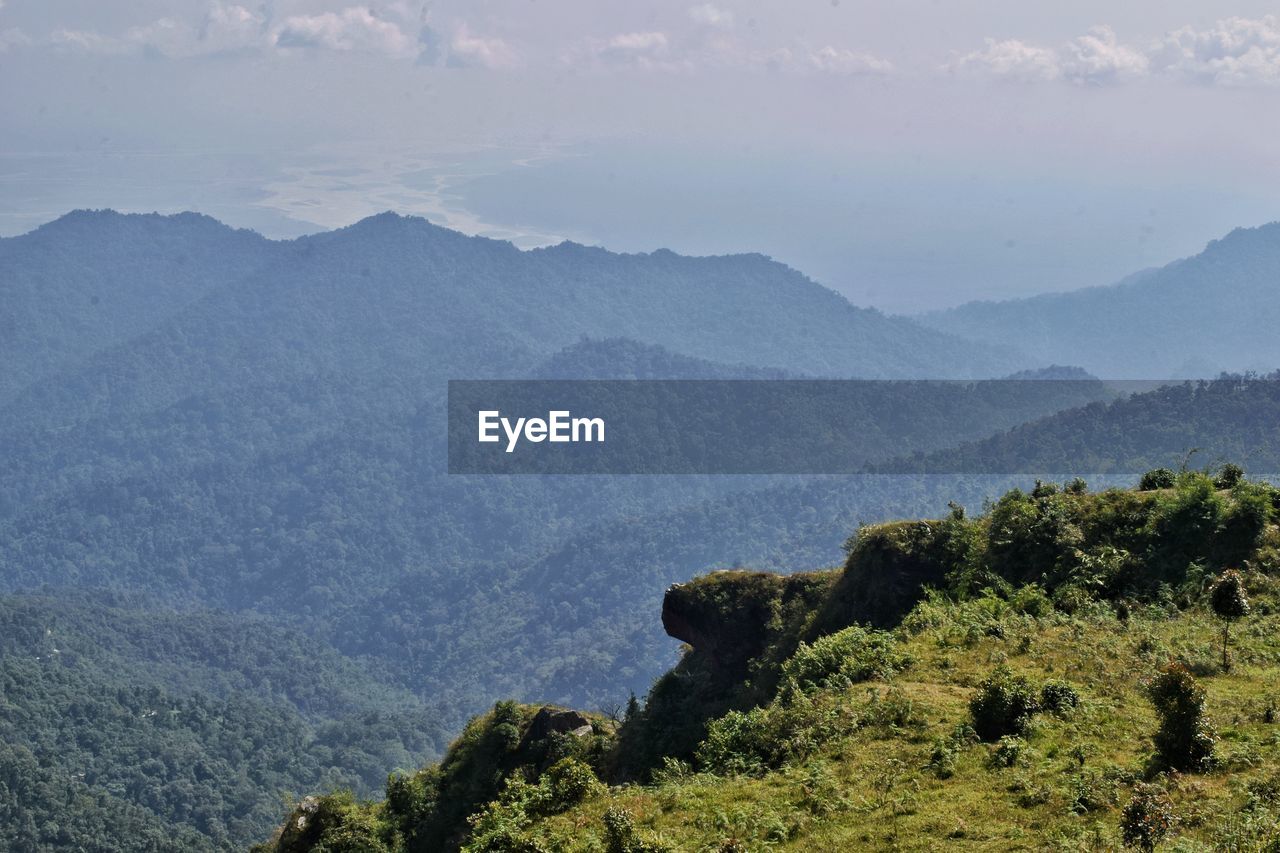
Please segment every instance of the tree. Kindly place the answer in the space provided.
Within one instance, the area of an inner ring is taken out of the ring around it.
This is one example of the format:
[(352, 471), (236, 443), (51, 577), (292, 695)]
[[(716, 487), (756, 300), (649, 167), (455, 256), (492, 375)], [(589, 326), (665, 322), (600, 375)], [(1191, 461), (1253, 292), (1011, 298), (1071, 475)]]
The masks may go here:
[(1224, 671), (1230, 671), (1229, 644), (1229, 630), (1232, 622), (1249, 614), (1251, 608), (1247, 598), (1243, 578), (1239, 572), (1233, 569), (1226, 570), (1212, 588), (1210, 601), (1213, 612), (1223, 621), (1223, 654), (1222, 665)]

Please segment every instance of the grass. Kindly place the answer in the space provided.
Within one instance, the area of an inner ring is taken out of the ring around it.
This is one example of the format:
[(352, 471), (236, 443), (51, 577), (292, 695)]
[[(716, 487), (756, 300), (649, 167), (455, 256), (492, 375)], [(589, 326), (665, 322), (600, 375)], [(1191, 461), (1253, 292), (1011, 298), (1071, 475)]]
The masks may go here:
[[(648, 787), (619, 786), (568, 811), (535, 824), (531, 836), (549, 850), (605, 850), (602, 815), (609, 806), (630, 811), (639, 837), (678, 850), (1093, 850), (1121, 848), (1120, 814), (1137, 781), (1152, 780), (1166, 789), (1178, 821), (1163, 850), (1259, 850), (1280, 835), (1280, 709), (1280, 615), (1254, 615), (1239, 621), (1233, 633), (1233, 669), (1223, 674), (1220, 663), (1220, 623), (1205, 611), (1170, 613), (1146, 607), (1122, 621), (1105, 605), (1071, 616), (1056, 612), (1040, 618), (1008, 613), (994, 618), (975, 605), (930, 601), (897, 634), (913, 665), (890, 681), (824, 692), (819, 701), (868, 707), (873, 697), (910, 701), (918, 725), (866, 725), (834, 739), (803, 761), (763, 775), (727, 777), (693, 774)], [(1082, 696), (1080, 706), (1062, 717), (1040, 712), (1022, 741), (999, 745), (967, 742), (955, 747), (950, 775), (942, 779), (931, 757), (968, 718), (968, 701), (978, 684), (1001, 664), (1039, 684), (1050, 679), (1068, 680)], [(1209, 717), (1220, 737), (1215, 770), (1198, 776), (1154, 774), (1150, 738), (1158, 723), (1142, 686), (1160, 665), (1176, 658), (1188, 664), (1207, 691)]]

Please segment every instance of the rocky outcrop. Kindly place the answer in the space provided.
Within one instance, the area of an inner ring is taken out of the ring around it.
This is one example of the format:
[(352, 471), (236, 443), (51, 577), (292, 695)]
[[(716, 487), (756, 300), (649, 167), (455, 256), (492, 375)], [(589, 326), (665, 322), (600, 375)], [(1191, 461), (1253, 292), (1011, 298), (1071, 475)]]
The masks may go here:
[(543, 740), (556, 733), (565, 733), (580, 737), (591, 734), (593, 730), (591, 720), (579, 711), (562, 709), (551, 706), (544, 706), (535, 715), (531, 721), (527, 733), (527, 738), (531, 741)]
[(788, 614), (802, 615), (813, 612), (824, 598), (834, 579), (833, 572), (818, 572), (783, 575), (763, 572), (719, 571), (667, 589), (663, 602), (662, 623), (666, 634), (689, 644), (721, 674), (737, 678), (745, 677), (747, 664), (762, 654), (781, 626), (789, 621)]

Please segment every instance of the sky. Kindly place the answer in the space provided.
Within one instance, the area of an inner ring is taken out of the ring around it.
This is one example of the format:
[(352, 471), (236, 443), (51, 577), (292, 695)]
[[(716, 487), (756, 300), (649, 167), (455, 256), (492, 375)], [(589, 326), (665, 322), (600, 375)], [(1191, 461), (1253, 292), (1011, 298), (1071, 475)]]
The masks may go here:
[(756, 250), (790, 264), (859, 303), (901, 313), (1113, 282), (1134, 271), (1192, 254), (1231, 229), (1280, 219), (1280, 22), (1264, 2), (945, 0), (722, 0), (712, 3), (593, 0), (369, 0), (0, 0), (0, 235), (21, 234), (76, 207), (202, 212), (279, 238), (341, 226), (388, 208), (529, 247), (570, 239), (626, 252), (668, 248), (697, 255)]

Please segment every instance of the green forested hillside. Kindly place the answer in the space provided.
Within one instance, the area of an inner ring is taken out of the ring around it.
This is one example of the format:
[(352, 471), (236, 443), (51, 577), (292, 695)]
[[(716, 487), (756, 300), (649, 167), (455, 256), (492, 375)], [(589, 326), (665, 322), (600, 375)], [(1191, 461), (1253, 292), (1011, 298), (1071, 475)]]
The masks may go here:
[(1111, 402), (1099, 401), (1036, 419), (976, 442), (965, 442), (949, 449), (869, 466), (878, 473), (985, 473), (1081, 471), (1129, 475), (1158, 466), (1175, 466), (1187, 463), (1216, 465), (1235, 458), (1258, 472), (1280, 472), (1280, 448), (1276, 444), (1276, 425), (1280, 423), (1280, 372), (1263, 375), (1225, 375), (1213, 380), (1188, 381), (1124, 396)]
[(661, 619), (669, 634), (690, 644), (676, 668), (655, 683), (644, 704), (619, 707), (610, 719), (500, 702), (470, 725), (439, 765), (389, 780), (385, 803), (363, 803), (342, 793), (304, 799), (264, 851), (459, 849), (471, 851), (861, 849), (1138, 849), (1269, 850), (1280, 840), (1275, 685), (1280, 656), (1274, 633), (1280, 613), (1280, 492), (1229, 467), (1218, 474), (1153, 472), (1140, 491), (1089, 491), (1083, 481), (1011, 491), (974, 519), (956, 505), (945, 519), (866, 526), (851, 541), (841, 570), (787, 576), (722, 571), (667, 590)]
[[(440, 407), (446, 378), (526, 375), (537, 369), (708, 369), (724, 376), (790, 371), (840, 375), (927, 375), (936, 362), (953, 375), (990, 375), (1018, 366), (1014, 358), (855, 307), (794, 271), (759, 256), (693, 259), (664, 254), (625, 256), (572, 246), (532, 253), (391, 215), (302, 240), (274, 243), (199, 216), (124, 216), (107, 211), (74, 213), (23, 237), (0, 240), (0, 451), (0, 587), (5, 594), (45, 590), (34, 621), (64, 626), (57, 656), (19, 644), (5, 662), (23, 687), (9, 692), (6, 741), (30, 784), (19, 805), (7, 800), (22, 843), (154, 850), (165, 828), (194, 846), (241, 843), (275, 820), (277, 793), (343, 784), (367, 791), (392, 767), (416, 765), (491, 694), (490, 677), (523, 694), (553, 670), (563, 693), (584, 699), (616, 688), (591, 681), (601, 669), (625, 668), (638, 687), (664, 664), (653, 658), (654, 639), (612, 629), (616, 651), (603, 658), (581, 642), (537, 651), (542, 631), (579, 635), (635, 603), (611, 597), (584, 622), (521, 576), (580, 532), (761, 487), (762, 482), (507, 481), (445, 477)], [(244, 759), (267, 740), (290, 747), (256, 771)], [(785, 531), (766, 521), (753, 549), (777, 548)], [(57, 787), (83, 764), (99, 768), (81, 790)], [(156, 733), (149, 703), (173, 711), (174, 729)], [(636, 340), (590, 353), (582, 338)], [(767, 323), (777, 327), (766, 352), (750, 334)], [(92, 698), (81, 717), (65, 713), (78, 697)], [(591, 584), (611, 582), (593, 566)], [(646, 573), (664, 557), (648, 555)]]
[(359, 666), (305, 636), (252, 619), (211, 612), (175, 613), (138, 601), (112, 600), (68, 590), (0, 598), (0, 723), (6, 820), (0, 823), (0, 847), (16, 850), (73, 849), (241, 849), (277, 820), (281, 796), (334, 785), (369, 792), (380, 789), (389, 767), (412, 767), (436, 753), (444, 737), (437, 714), (408, 693), (385, 686)]
[[(451, 477), (444, 473), (443, 399), (445, 379), (534, 376), (775, 378), (781, 376), (1003, 376), (1030, 365), (1000, 348), (976, 346), (853, 306), (793, 271), (762, 257), (684, 258), (665, 252), (627, 256), (571, 245), (531, 253), (388, 214), (337, 232), (276, 244), (200, 218), (79, 213), (23, 238), (0, 240), (0, 264), (12, 271), (0, 323), (19, 324), (56, 358), (2, 361), (7, 394), (0, 417), (0, 591), (61, 620), (83, 666), (68, 668), (29, 648), (14, 658), (34, 710), (14, 692), (6, 735), (15, 763), (40, 768), (14, 826), (82, 826), (108, 849), (143, 849), (164, 825), (208, 845), (241, 839), (272, 821), (276, 790), (377, 789), (388, 770), (420, 762), (440, 739), (500, 695), (594, 707), (621, 704), (670, 665), (674, 653), (659, 627), (663, 588), (709, 569), (745, 566), (774, 570), (835, 564), (848, 531), (865, 522), (943, 512), (950, 498), (976, 505), (1015, 482), (1007, 477)], [(938, 450), (1111, 394), (1086, 376), (1052, 369), (1016, 377), (1081, 380), (1067, 396), (1050, 383), (1010, 396), (1016, 385), (966, 385), (915, 400), (915, 416), (887, 426), (865, 411), (858, 441), (869, 463)], [(132, 769), (162, 740), (188, 757), (157, 770), (158, 788), (190, 782), (191, 766), (217, 766), (197, 779), (209, 809), (198, 819), (157, 798)], [(252, 776), (243, 746), (269, 730), (306, 756)], [(121, 761), (98, 785), (52, 795), (67, 766), (109, 757), (118, 745)], [(196, 709), (159, 741), (139, 726), (153, 690), (168, 709)], [(57, 731), (44, 726), (50, 708), (78, 696), (107, 697), (121, 696)], [(131, 326), (102, 314), (100, 288), (119, 290)], [(1188, 441), (1221, 425), (1192, 412), (1176, 435)], [(1177, 468), (1187, 449), (1171, 441), (1143, 459)], [(69, 749), (50, 745), (98, 726), (118, 734)]]
[(86, 364), (102, 351), (129, 341), (162, 324), (204, 296), (262, 267), (275, 247), (256, 233), (232, 229), (198, 214), (133, 216), (77, 211), (19, 238), (0, 239), (0, 363), (0, 401), (6, 401), (25, 387)]

